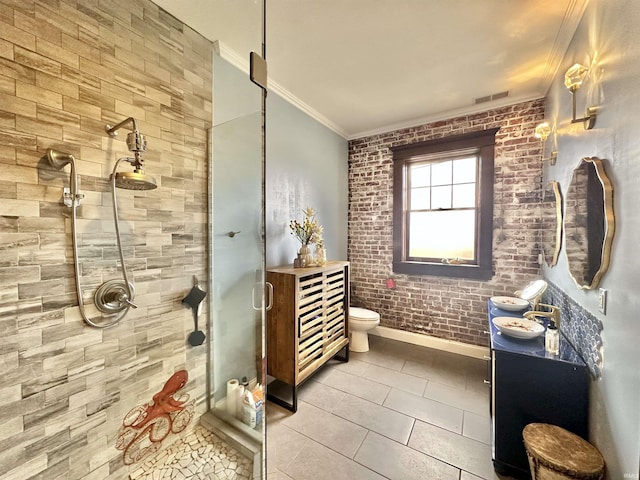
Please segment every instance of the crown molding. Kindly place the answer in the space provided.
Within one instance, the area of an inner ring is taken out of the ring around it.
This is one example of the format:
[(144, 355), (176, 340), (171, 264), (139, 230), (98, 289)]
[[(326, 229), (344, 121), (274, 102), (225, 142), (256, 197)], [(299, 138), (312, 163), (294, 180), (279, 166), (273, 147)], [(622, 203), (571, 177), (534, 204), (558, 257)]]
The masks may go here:
[[(570, 43), (581, 20), (589, 0), (572, 0), (567, 7), (561, 26), (549, 55), (544, 74), (537, 92), (516, 97), (508, 97), (494, 101), (471, 105), (426, 116), (410, 119), (364, 131), (356, 132), (349, 132), (325, 116), (268, 76), (268, 91), (276, 94), (286, 101), (335, 133), (347, 140), (351, 140), (407, 128), (423, 125), (429, 123), (482, 112), (489, 110), (545, 97), (553, 80), (557, 74)], [(219, 40), (213, 42), (214, 50), (218, 55), (245, 73), (249, 75), (249, 59), (241, 56), (235, 51)]]
[(516, 97), (508, 97), (494, 101), (482, 103), (437, 113), (432, 115), (410, 119), (405, 121), (378, 127), (374, 129), (355, 133), (345, 137), (348, 140), (352, 140), (394, 131), (406, 128), (415, 127), (438, 121), (449, 120), (458, 117), (470, 115), (524, 102), (544, 98), (544, 94), (538, 93)]
[(544, 91), (546, 96), (552, 83), (558, 72), (567, 51), (587, 7), (589, 0), (571, 0), (567, 6), (561, 25), (549, 54), (544, 73), (540, 82), (540, 90)]
[(276, 82), (270, 79), (268, 80), (269, 91), (275, 93), (285, 100), (337, 134), (346, 139), (349, 140), (348, 132), (300, 99)]
[(214, 51), (214, 52), (222, 58), (234, 66), (248, 75), (250, 71), (249, 57), (245, 58), (240, 55), (235, 51), (222, 42), (218, 40), (212, 42)]
[[(338, 125), (330, 120), (319, 112), (300, 99), (276, 82), (269, 76), (267, 83), (269, 92), (273, 92), (288, 102), (337, 134), (348, 140), (348, 133)], [(213, 42), (214, 52), (222, 58), (243, 72), (249, 74), (250, 67), (248, 59), (243, 58), (235, 51), (219, 40)]]
[[(411, 119), (401, 122), (386, 125), (370, 130), (350, 133), (301, 100), (268, 76), (268, 91), (276, 94), (321, 124), (347, 140), (351, 140), (407, 128), (423, 125), (429, 123), (482, 112), (492, 109), (538, 99), (545, 96), (541, 93), (517, 97), (508, 97), (494, 101), (476, 104), (423, 117)], [(213, 43), (215, 53), (248, 75), (249, 71), (249, 62), (219, 40)]]

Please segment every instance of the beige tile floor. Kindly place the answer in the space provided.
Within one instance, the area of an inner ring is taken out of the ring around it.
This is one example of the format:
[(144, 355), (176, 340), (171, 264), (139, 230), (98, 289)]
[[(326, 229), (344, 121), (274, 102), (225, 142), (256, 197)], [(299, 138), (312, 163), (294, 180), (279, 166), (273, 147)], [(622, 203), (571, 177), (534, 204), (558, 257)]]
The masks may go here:
[(332, 361), (300, 388), (298, 412), (293, 414), (271, 403), (267, 403), (267, 466), (268, 480), (426, 480), (437, 479), (450, 480), (507, 479), (494, 473), (491, 460), (489, 413), (489, 390), (483, 381), (487, 375), (485, 361), (370, 336), (371, 350), (366, 353), (352, 353), (348, 363)]

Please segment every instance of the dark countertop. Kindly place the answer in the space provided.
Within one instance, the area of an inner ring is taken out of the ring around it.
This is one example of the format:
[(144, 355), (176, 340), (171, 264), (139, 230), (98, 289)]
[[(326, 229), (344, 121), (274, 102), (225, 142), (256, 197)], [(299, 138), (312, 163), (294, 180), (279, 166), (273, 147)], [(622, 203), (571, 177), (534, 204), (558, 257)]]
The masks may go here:
[[(547, 354), (545, 351), (545, 336), (543, 334), (536, 338), (527, 340), (510, 337), (499, 332), (491, 320), (495, 317), (499, 317), (503, 316), (521, 318), (523, 312), (515, 312), (503, 310), (498, 308), (489, 300), (488, 304), (489, 314), (489, 322), (491, 338), (491, 348), (495, 350), (521, 354), (544, 358), (554, 361), (559, 361), (572, 363), (583, 366), (586, 365), (577, 352), (569, 342), (562, 334), (562, 322), (560, 322), (560, 350), (558, 355)], [(546, 329), (547, 322), (545, 318), (544, 325)]]

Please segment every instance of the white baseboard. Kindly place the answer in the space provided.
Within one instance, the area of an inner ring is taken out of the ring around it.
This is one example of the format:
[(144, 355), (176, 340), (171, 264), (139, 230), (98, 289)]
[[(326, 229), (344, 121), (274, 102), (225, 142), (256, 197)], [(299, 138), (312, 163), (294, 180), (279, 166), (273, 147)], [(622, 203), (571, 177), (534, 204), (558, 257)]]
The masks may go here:
[(485, 347), (467, 344), (460, 342), (438, 338), (422, 334), (385, 327), (379, 326), (368, 332), (371, 334), (415, 345), (423, 346), (462, 355), (485, 360), (489, 353), (489, 349)]

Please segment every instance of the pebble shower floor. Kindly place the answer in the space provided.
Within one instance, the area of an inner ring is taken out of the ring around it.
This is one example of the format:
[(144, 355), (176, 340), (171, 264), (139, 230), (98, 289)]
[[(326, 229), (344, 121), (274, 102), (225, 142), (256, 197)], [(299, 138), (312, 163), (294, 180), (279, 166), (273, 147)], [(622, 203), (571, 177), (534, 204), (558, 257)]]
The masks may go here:
[(179, 440), (146, 461), (130, 475), (130, 480), (252, 480), (252, 460), (246, 458), (215, 435), (199, 425), (193, 431), (183, 439)]

